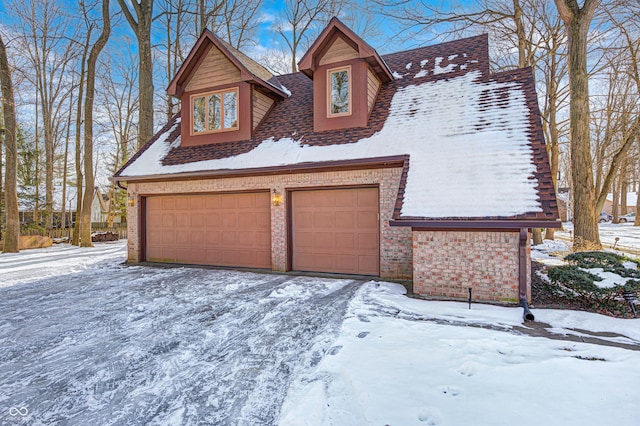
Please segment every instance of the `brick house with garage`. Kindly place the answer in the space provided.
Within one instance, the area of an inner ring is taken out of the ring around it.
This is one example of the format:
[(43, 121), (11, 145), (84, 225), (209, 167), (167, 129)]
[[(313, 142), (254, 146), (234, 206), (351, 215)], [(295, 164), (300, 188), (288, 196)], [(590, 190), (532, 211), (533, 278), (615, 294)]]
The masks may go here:
[(153, 262), (257, 268), (279, 271), (313, 271), (412, 280), (414, 294), (445, 299), (466, 299), (470, 287), (476, 300), (509, 303), (530, 297), (530, 267), (529, 232), (532, 227), (559, 227), (558, 215), (531, 69), (519, 69), (497, 74), (489, 73), (488, 38), (484, 35), (382, 56), (335, 17), (300, 60), (298, 73), (276, 76), (208, 31), (203, 32), (166, 91), (181, 100), (182, 108), (113, 178), (129, 192), (128, 262)]

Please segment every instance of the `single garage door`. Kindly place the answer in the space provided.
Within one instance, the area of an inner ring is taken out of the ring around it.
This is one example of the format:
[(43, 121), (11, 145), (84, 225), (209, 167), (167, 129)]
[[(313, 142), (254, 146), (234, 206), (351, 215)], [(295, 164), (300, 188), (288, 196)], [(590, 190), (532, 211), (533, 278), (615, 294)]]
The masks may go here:
[(379, 275), (379, 205), (377, 188), (356, 188), (354, 189), (336, 189), (295, 191), (291, 193), (292, 203), (292, 266), (294, 270), (371, 275)]
[(262, 268), (271, 268), (270, 197), (268, 191), (257, 193), (242, 193), (166, 196), (151, 196), (146, 198), (146, 261)]

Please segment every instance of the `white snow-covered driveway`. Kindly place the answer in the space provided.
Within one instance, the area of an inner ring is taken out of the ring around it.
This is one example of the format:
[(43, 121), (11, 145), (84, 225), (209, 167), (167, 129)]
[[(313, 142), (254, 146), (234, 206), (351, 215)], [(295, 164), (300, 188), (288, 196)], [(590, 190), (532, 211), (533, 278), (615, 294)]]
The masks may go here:
[[(120, 244), (123, 256), (106, 255), (110, 260), (100, 260), (85, 268), (79, 259), (66, 263), (55, 256), (30, 263), (27, 254), (19, 258), (1, 257), (0, 280), (25, 281), (0, 289), (0, 406), (4, 417), (10, 407), (28, 408), (28, 417), (21, 419), (31, 424), (126, 425), (168, 424), (274, 424), (290, 382), (295, 373), (318, 363), (339, 331), (345, 310), (358, 285), (355, 281), (260, 274), (190, 268), (123, 267), (124, 249)], [(56, 264), (69, 274), (43, 278)], [(0, 423), (18, 418), (0, 417)], [(105, 245), (95, 251), (106, 250), (115, 248)]]

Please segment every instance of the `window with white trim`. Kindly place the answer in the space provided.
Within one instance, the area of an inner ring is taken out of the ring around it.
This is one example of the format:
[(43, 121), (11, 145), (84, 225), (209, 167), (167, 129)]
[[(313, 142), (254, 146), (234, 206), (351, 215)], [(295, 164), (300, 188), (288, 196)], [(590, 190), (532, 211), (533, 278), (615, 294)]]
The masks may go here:
[(350, 76), (352, 67), (348, 66), (328, 70), (328, 116), (331, 117), (351, 115), (351, 80)]
[(233, 130), (238, 130), (238, 89), (236, 89), (193, 95), (191, 96), (193, 112), (192, 134), (199, 134)]

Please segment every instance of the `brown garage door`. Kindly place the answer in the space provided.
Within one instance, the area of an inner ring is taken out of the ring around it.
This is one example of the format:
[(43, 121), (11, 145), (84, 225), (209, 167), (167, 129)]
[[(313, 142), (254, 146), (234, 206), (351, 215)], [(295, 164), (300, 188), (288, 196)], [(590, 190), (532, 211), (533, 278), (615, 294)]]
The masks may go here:
[(293, 256), (292, 265), (294, 270), (373, 275), (379, 275), (379, 223), (378, 212), (379, 208), (377, 188), (357, 188), (352, 189), (310, 190), (292, 192), (292, 252)]
[(270, 199), (268, 191), (258, 193), (244, 193), (146, 197), (146, 261), (264, 268), (271, 268), (270, 211)]

